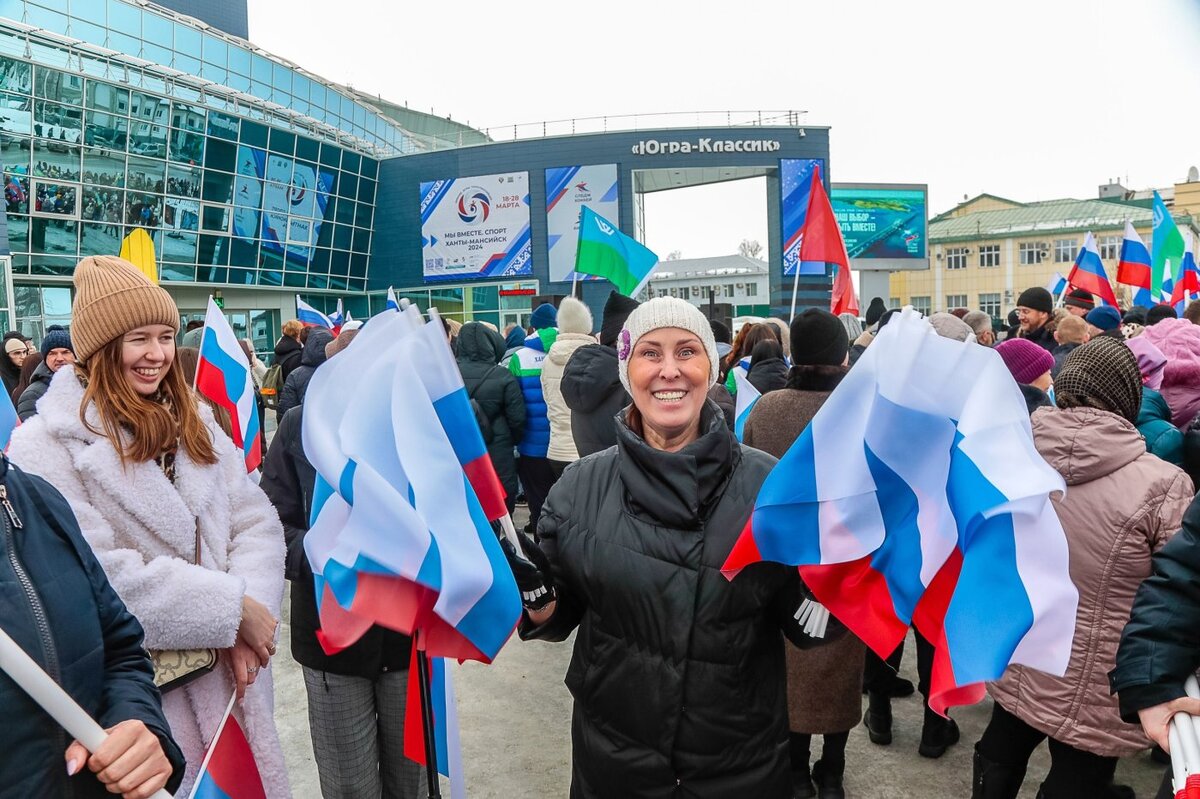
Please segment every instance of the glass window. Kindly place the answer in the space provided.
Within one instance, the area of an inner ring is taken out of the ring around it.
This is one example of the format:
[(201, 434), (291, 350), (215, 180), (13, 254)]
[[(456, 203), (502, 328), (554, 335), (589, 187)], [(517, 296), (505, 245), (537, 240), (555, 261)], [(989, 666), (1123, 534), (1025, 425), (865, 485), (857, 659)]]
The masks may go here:
[(209, 138), (207, 144), (207, 148), (204, 159), (205, 167), (214, 168), (229, 172), (235, 171), (237, 152), (237, 148), (233, 143), (218, 139)]
[(1056, 239), (1054, 242), (1054, 263), (1069, 263), (1073, 262), (1075, 257), (1076, 239), (1072, 238), (1070, 239)]
[(61, 103), (76, 105), (82, 104), (83, 96), (83, 79), (79, 74), (68, 73), (37, 66), (35, 74), (35, 96), (54, 100)]
[(334, 167), (335, 168), (339, 166), (341, 159), (341, 149), (335, 146), (328, 144), (322, 144), (321, 148), (320, 161), (322, 165)]
[(229, 239), (226, 237), (206, 235), (200, 235), (198, 245), (198, 263), (208, 265), (218, 266), (229, 265)]
[(1019, 263), (1022, 265), (1036, 265), (1042, 263), (1048, 253), (1048, 249), (1044, 243), (1040, 242), (1021, 242), (1019, 245)]
[[(349, 200), (344, 199), (340, 199), (337, 204), (332, 217), (338, 222), (344, 225), (348, 225), (352, 223), (355, 215), (355, 203)], [(328, 219), (331, 215), (327, 214)]]
[(159, 195), (130, 191), (127, 196), (125, 220), (127, 224), (147, 228), (152, 228), (160, 226), (162, 222), (163, 206), (163, 197)]
[(137, 191), (159, 193), (164, 191), (164, 179), (165, 163), (156, 160), (130, 156), (128, 163), (128, 168), (126, 182), (127, 188)]
[(931, 306), (931, 298), (928, 296), (912, 296), (910, 299), (910, 303), (915, 310), (925, 315), (929, 314)]
[(203, 179), (202, 192), (202, 200), (219, 203), (228, 203), (232, 200), (233, 182), (233, 175), (209, 170), (205, 170)]
[(293, 155), (296, 144), (296, 135), (274, 128), (269, 129), (269, 149), (273, 152), (289, 156)]
[(340, 180), (337, 189), (337, 193), (340, 197), (352, 199), (356, 197), (358, 185), (358, 177), (350, 173), (342, 172)]
[(1119, 256), (1122, 239), (1122, 237), (1115, 235), (1108, 235), (1099, 237), (1099, 249), (1100, 257), (1104, 260), (1116, 260)]
[(207, 35), (203, 35), (202, 40), (202, 57), (205, 62), (224, 68), (225, 68), (228, 60), (229, 46), (224, 40), (215, 36)]
[(358, 203), (356, 207), (355, 218), (354, 223), (361, 228), (370, 228), (373, 214), (373, 210), (372, 206), (362, 203)]
[(946, 295), (946, 310), (949, 311), (958, 308), (966, 307), (967, 303), (967, 294), (952, 294), (950, 295)]
[(161, 244), (159, 251), (161, 260), (179, 263), (194, 263), (196, 259), (198, 237), (196, 233), (176, 230), (163, 230), (160, 238)]
[(81, 258), (91, 255), (110, 255), (120, 251), (123, 236), (121, 235), (122, 229), (119, 225), (114, 226), (103, 223), (91, 223), (85, 222), (80, 227), (80, 234), (79, 253)]
[(1001, 296), (999, 293), (979, 293), (979, 309), (985, 313), (989, 314), (994, 321), (1002, 317)]
[(127, 115), (129, 107), (129, 91), (100, 81), (92, 81), (87, 82), (86, 99), (86, 107), (116, 115)]
[[(331, 251), (331, 258), (330, 271), (331, 275), (347, 275), (349, 266), (349, 253), (343, 250), (336, 249)], [(343, 281), (342, 286), (346, 285)]]
[(266, 148), (268, 143), (268, 131), (267, 127), (253, 122), (243, 121), (241, 125), (241, 141), (242, 143), (261, 148)]
[(311, 272), (328, 274), (330, 263), (330, 251), (325, 248), (316, 248), (309, 266), (309, 271)]
[[(33, 129), (32, 108), (32, 101), (24, 95), (4, 93), (0, 93), (0, 132), (25, 136), (31, 135)], [(1, 141), (7, 146), (10, 138), (6, 136)]]
[(169, 157), (174, 161), (178, 161), (193, 165), (201, 163), (203, 159), (204, 143), (204, 136), (199, 133), (180, 130), (172, 130), (170, 136)]
[(273, 63), (267, 58), (257, 54), (252, 54), (251, 78), (256, 82), (266, 84), (270, 84), (272, 79)]
[(358, 173), (361, 163), (361, 159), (358, 154), (350, 151), (344, 151), (342, 162), (342, 169), (347, 172)]
[(231, 71), (248, 77), (250, 76), (251, 54), (242, 47), (234, 46), (229, 48), (228, 55), (228, 64)]
[(110, 252), (119, 252), (120, 227), (124, 216), (125, 192), (112, 188), (93, 186), (84, 186), (82, 217), (85, 222), (103, 223), (106, 232), (118, 240), (118, 249)]
[(240, 120), (235, 117), (213, 112), (207, 115), (207, 129), (208, 135), (231, 141), (236, 141), (240, 126)]
[[(134, 5), (118, 0), (107, 0), (107, 24), (110, 30), (118, 31), (133, 37), (142, 37), (142, 11)], [(148, 20), (147, 35), (169, 47), (171, 41), (169, 23), (164, 38), (162, 25), (155, 25), (154, 22), (164, 19), (154, 14), (147, 14)]]
[(964, 247), (952, 247), (947, 249), (945, 262), (947, 270), (952, 270), (965, 269), (967, 266), (967, 258), (969, 253), (969, 249)]
[(988, 245), (981, 245), (979, 251), (979, 265), (981, 268), (992, 267), (998, 267), (1000, 264), (1000, 247), (997, 243)]
[[(3, 178), (6, 214), (25, 214), (29, 212), (29, 203), (30, 181), (27, 175), (10, 173), (6, 171)], [(11, 219), (10, 221), (10, 235), (11, 233)]]
[(198, 60), (202, 55), (201, 40), (202, 36), (200, 32), (189, 25), (177, 22), (173, 24), (174, 34), (174, 48), (176, 52)]
[(60, 104), (43, 100), (34, 100), (33, 135), (68, 143), (79, 144), (82, 138), (82, 112), (79, 107)]
[(26, 12), (24, 21), (36, 28), (40, 28), (64, 35), (67, 31), (67, 15), (27, 3), (23, 4)]
[(302, 136), (297, 138), (296, 151), (296, 158), (314, 162), (318, 160), (319, 156), (319, 142)]
[(351, 248), (353, 228), (345, 225), (334, 225), (333, 247), (336, 249), (347, 250)]
[(361, 172), (364, 177), (375, 179), (377, 177), (378, 167), (378, 163), (372, 159), (363, 157)]
[(290, 69), (282, 64), (276, 63), (272, 65), (272, 84), (274, 89), (278, 92), (282, 92), (290, 98), (292, 91), (292, 74)]
[(0, 89), (27, 94), (32, 91), (32, 67), (29, 63), (13, 59), (0, 57)]
[(229, 233), (230, 213), (230, 207), (223, 205), (204, 204), (202, 208), (201, 221), (202, 230), (224, 233)]
[(161, 264), (160, 273), (161, 279), (165, 281), (175, 281), (192, 282), (196, 281), (196, 268), (178, 263), (165, 262)]
[(368, 253), (370, 250), (370, 230), (362, 228), (355, 228), (353, 231), (353, 241), (352, 248), (355, 252), (362, 253)]
[(353, 277), (365, 278), (367, 273), (368, 259), (367, 254), (355, 253), (351, 255), (350, 274)]
[(365, 178), (360, 179), (358, 194), (358, 201), (373, 204), (376, 190), (376, 182)]
[(33, 174), (38, 177), (44, 177), (73, 182), (78, 182), (80, 178), (80, 168), (81, 148), (73, 145), (65, 145), (60, 142), (35, 139), (33, 143)]
[(171, 108), (170, 127), (187, 131), (202, 132), (205, 128), (206, 110), (202, 107), (173, 101)]
[(126, 160), (123, 154), (110, 153), (100, 150), (89, 150), (84, 154), (83, 171), (83, 181), (89, 184), (112, 187), (123, 187), (125, 183), (125, 170)]
[(101, 148), (123, 153), (127, 149), (129, 120), (123, 116), (118, 116), (105, 112), (88, 111), (85, 117), (84, 142), (89, 148)]
[(193, 199), (199, 199), (201, 183), (201, 169), (191, 166), (183, 166), (169, 163), (168, 168), (166, 190), (168, 194)]

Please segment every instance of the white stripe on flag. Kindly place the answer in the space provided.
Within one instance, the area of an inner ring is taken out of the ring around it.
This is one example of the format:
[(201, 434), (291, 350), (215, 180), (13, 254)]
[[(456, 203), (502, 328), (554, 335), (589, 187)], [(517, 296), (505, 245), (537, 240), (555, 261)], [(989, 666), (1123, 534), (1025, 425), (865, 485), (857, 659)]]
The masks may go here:
[[(205, 325), (200, 344), (200, 354), (204, 353), (204, 339), (212, 339), (218, 348), (244, 369), (242, 391), (234, 400), (237, 410), (239, 431), (246, 447), (252, 442), (247, 441), (247, 433), (252, 415), (257, 414), (257, 410), (250, 364), (223, 312), (210, 295), (206, 314)], [(212, 398), (219, 401), (225, 398)]]

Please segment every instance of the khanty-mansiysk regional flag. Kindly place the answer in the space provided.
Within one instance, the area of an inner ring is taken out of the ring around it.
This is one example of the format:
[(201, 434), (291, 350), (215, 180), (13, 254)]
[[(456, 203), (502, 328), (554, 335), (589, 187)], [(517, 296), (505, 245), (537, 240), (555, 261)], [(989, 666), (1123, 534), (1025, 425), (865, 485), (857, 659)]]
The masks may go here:
[(1073, 266), (1067, 277), (1068, 283), (1073, 286), (1088, 291), (1099, 298), (1105, 303), (1114, 307), (1118, 305), (1112, 285), (1109, 281), (1092, 232), (1088, 231)]
[(1151, 255), (1152, 259), (1151, 278), (1151, 292), (1154, 302), (1165, 302), (1170, 299), (1171, 288), (1164, 288), (1164, 283), (1173, 282), (1172, 279), (1182, 259), (1185, 247), (1183, 237), (1174, 222), (1160, 195), (1156, 190), (1153, 194), (1153, 222)]
[(1133, 298), (1133, 304), (1147, 308), (1154, 304), (1151, 294), (1151, 274), (1152, 262), (1150, 253), (1131, 222), (1126, 221), (1124, 235), (1121, 247), (1117, 272), (1117, 282), (1137, 289)]
[(647, 282), (658, 259), (657, 255), (636, 240), (622, 233), (615, 225), (585, 206), (581, 206), (579, 234), (575, 271), (608, 279), (624, 296), (635, 297)]
[(304, 542), (316, 583), (322, 645), (330, 652), (349, 646), (374, 623), (411, 634), (418, 629), (430, 655), (490, 661), (513, 631), (522, 610), (515, 583), (489, 522), (489, 515), (504, 514), (504, 497), (476, 428), (466, 428), (480, 438), (479, 448), (451, 440), (465, 436), (463, 420), (474, 422), (462, 383), (446, 377), (455, 366), (439, 320), (422, 324), (414, 306), (402, 313), (386, 312), (372, 319), (349, 347), (315, 374), (306, 396), (303, 424), (304, 450), (319, 475), (313, 501), (313, 525)]
[(234, 443), (243, 453), (247, 472), (252, 472), (262, 461), (262, 434), (250, 364), (224, 314), (210, 296), (200, 345), (195, 389), (229, 413)]
[[(929, 704), (937, 711), (983, 698), (984, 682), (997, 679), (1011, 662), (1062, 675), (1068, 663), (1079, 596), (1069, 576), (1067, 541), (1048, 494), (1065, 490), (1064, 481), (1035, 450), (1025, 402), (999, 357), (992, 350), (936, 336), (920, 315), (908, 307), (889, 323), (764, 481), (751, 518), (723, 568), (728, 575), (760, 559), (800, 566), (802, 576), (819, 601), (883, 658), (898, 646), (912, 622), (936, 647)], [(919, 452), (910, 443), (923, 441)]]

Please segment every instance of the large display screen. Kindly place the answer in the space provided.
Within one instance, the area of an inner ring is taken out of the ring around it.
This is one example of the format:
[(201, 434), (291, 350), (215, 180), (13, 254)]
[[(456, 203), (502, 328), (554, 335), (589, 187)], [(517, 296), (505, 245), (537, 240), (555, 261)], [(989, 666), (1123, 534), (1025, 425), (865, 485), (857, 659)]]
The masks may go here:
[(422, 182), (420, 203), (423, 271), (426, 280), (460, 280), (466, 278), (523, 276), (532, 275), (528, 172), (518, 172)]
[[(798, 264), (801, 236), (808, 209), (814, 171), (818, 165), (825, 172), (824, 159), (780, 159), (781, 208), (783, 255), (783, 275), (794, 276)], [(826, 269), (824, 262), (806, 262), (801, 269), (801, 274), (825, 275)]]
[(917, 269), (927, 267), (927, 192), (925, 186), (870, 184), (836, 184), (831, 187), (830, 200), (849, 254), (856, 269)]
[(261, 238), (263, 247), (282, 254), (307, 266), (312, 258), (327, 206), (334, 177), (328, 172), (318, 172), (313, 166), (296, 162), (291, 158), (244, 145), (239, 145), (237, 167), (234, 183), (234, 208), (233, 231), (235, 236), (245, 241)]
[(587, 275), (576, 275), (574, 268), (577, 252), (580, 209), (585, 206), (606, 219), (619, 220), (618, 173), (616, 164), (604, 164), (553, 168), (545, 170), (549, 268), (549, 281), (598, 280), (603, 278)]

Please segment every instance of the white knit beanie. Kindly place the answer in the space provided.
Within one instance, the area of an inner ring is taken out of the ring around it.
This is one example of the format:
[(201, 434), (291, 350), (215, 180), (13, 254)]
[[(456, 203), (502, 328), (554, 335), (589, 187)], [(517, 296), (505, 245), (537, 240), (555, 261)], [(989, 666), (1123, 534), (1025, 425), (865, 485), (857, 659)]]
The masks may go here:
[(676, 328), (690, 331), (702, 341), (710, 363), (710, 387), (716, 383), (719, 377), (720, 364), (710, 323), (697, 307), (684, 300), (667, 296), (650, 299), (632, 311), (618, 337), (617, 344), (620, 380), (628, 392), (632, 394), (628, 376), (628, 362), (634, 346), (641, 337), (652, 330), (667, 328)]

